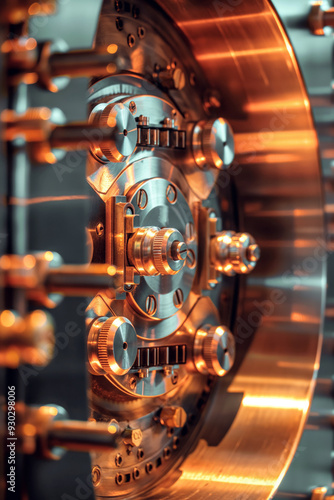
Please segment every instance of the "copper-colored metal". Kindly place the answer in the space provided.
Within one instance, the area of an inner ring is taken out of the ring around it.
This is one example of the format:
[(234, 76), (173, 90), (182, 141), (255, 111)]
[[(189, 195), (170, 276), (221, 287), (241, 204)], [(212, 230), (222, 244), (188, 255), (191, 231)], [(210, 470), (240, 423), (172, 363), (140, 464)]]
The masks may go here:
[(116, 139), (117, 132), (113, 123), (105, 123), (102, 128), (93, 123), (74, 123), (66, 125), (58, 125), (52, 121), (52, 110), (45, 108), (35, 108), (27, 110), (24, 114), (18, 114), (11, 110), (6, 110), (1, 113), (1, 121), (4, 125), (2, 134), (5, 141), (12, 141), (18, 137), (22, 137), (29, 143), (31, 156), (34, 161), (41, 163), (55, 163), (56, 159), (52, 149), (81, 150), (93, 148), (97, 144), (101, 147), (110, 147)]
[(199, 329), (196, 333), (194, 345), (194, 363), (198, 372), (205, 374), (209, 373), (216, 376), (225, 376), (233, 366), (235, 359), (235, 341), (233, 335), (226, 326), (211, 327), (210, 325), (206, 325)]
[(29, 16), (40, 15), (47, 15), (54, 14), (56, 10), (56, 0), (4, 0), (1, 4), (1, 11), (0, 9), (1, 21), (3, 23), (8, 23), (17, 24), (25, 21)]
[(210, 251), (211, 264), (214, 266), (215, 270), (230, 276), (237, 274), (247, 274), (253, 270), (257, 263), (260, 257), (260, 250), (253, 237), (247, 233), (236, 233), (232, 231), (225, 231), (216, 234), (211, 240)]
[(34, 311), (23, 318), (13, 311), (5, 310), (0, 313), (0, 366), (13, 368), (17, 368), (21, 364), (29, 364), (42, 366), (46, 366), (52, 359), (55, 341), (54, 334), (54, 324), (51, 316), (43, 311), (39, 310)]
[(53, 294), (72, 296), (91, 296), (103, 289), (110, 290), (111, 295), (116, 292), (116, 269), (108, 264), (78, 265), (60, 265), (61, 261), (60, 256), (52, 252), (45, 252), (40, 254), (20, 256), (16, 255), (5, 255), (0, 258), (0, 271), (3, 277), (5, 286), (21, 289), (25, 291), (30, 299), (35, 300), (49, 307), (55, 307), (57, 300)]
[(160, 416), (160, 421), (162, 425), (172, 428), (182, 428), (185, 424), (187, 419), (187, 415), (185, 411), (182, 407), (171, 407), (165, 406), (162, 410)]
[(324, 7), (323, 2), (317, 2), (312, 5), (308, 20), (310, 29), (314, 35), (325, 35), (325, 28), (328, 27), (334, 28), (334, 8), (326, 9)]

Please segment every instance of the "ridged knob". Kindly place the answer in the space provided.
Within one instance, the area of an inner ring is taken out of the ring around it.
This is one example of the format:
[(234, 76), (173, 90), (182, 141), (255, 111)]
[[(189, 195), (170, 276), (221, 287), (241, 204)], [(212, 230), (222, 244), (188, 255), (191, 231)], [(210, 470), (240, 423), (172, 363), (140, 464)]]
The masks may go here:
[(235, 150), (233, 132), (228, 122), (222, 118), (218, 118), (203, 122), (199, 122), (194, 128), (192, 141), (193, 151), (196, 163), (202, 167), (208, 165), (222, 170), (228, 168), (234, 160)]
[(132, 265), (136, 268), (140, 275), (176, 275), (183, 267), (189, 251), (182, 235), (177, 229), (171, 228), (160, 229), (155, 227), (146, 227), (138, 229), (128, 242), (128, 258)]
[(136, 358), (138, 345), (136, 332), (131, 322), (126, 317), (112, 317), (105, 321), (99, 330), (97, 340), (97, 358), (101, 368), (107, 374), (125, 375), (131, 368)]
[(113, 131), (109, 146), (101, 145), (96, 140), (96, 147), (93, 152), (102, 159), (106, 159), (112, 162), (123, 162), (134, 152), (137, 142), (137, 125), (135, 119), (129, 109), (121, 103), (110, 103), (102, 109), (92, 113), (90, 120), (101, 127), (110, 127)]
[(155, 267), (159, 274), (168, 275), (172, 275), (178, 273), (183, 266), (187, 255), (187, 247), (181, 234), (178, 230), (169, 228), (159, 230), (153, 240), (153, 258)]
[(195, 359), (194, 359), (196, 368), (203, 374), (209, 374), (217, 376), (224, 376), (233, 366), (235, 358), (235, 341), (233, 335), (227, 327), (223, 326), (214, 326), (206, 325), (197, 331), (195, 338)]

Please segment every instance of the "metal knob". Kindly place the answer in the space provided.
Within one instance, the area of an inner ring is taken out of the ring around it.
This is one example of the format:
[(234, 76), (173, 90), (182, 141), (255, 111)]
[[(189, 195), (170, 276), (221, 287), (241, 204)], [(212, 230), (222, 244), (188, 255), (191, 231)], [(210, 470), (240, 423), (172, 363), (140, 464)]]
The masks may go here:
[(104, 318), (96, 320), (91, 327), (88, 338), (88, 355), (90, 364), (94, 372), (102, 374), (124, 375), (130, 370), (137, 356), (137, 345), (138, 345), (136, 332), (131, 322), (126, 317), (113, 317), (108, 319)]
[(207, 165), (221, 169), (225, 169), (230, 166), (234, 159), (235, 152), (233, 132), (228, 122), (222, 118), (218, 118), (207, 122), (201, 122), (196, 125), (193, 132), (193, 151), (196, 162), (201, 168)]
[(246, 274), (252, 271), (256, 265), (260, 257), (260, 249), (255, 240), (249, 233), (237, 233), (230, 231), (224, 231), (215, 235), (211, 242), (211, 263), (215, 268), (218, 271), (230, 276), (237, 274)]
[(128, 257), (130, 261), (141, 275), (173, 275), (178, 273), (183, 267), (187, 257), (188, 249), (186, 244), (182, 235), (177, 229), (170, 228), (160, 229), (155, 227), (139, 228), (134, 235), (129, 241), (128, 248)]
[(224, 376), (233, 366), (235, 358), (235, 341), (233, 335), (227, 327), (223, 326), (218, 326), (214, 327), (207, 325), (196, 332), (194, 348), (194, 360), (196, 368), (200, 373), (207, 374), (207, 373), (218, 376)]
[(109, 103), (103, 108), (97, 107), (93, 112), (90, 119), (94, 125), (98, 125), (102, 128), (109, 127), (113, 129), (113, 136), (108, 145), (96, 143), (96, 147), (92, 150), (96, 156), (103, 160), (108, 160), (112, 162), (123, 162), (134, 152), (137, 142), (137, 125), (135, 119), (129, 109), (121, 103)]

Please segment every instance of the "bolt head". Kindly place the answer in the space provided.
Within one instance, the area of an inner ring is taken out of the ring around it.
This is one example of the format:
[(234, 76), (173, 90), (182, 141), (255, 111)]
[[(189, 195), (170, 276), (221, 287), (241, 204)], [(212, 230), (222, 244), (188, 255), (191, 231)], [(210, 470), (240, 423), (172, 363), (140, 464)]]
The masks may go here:
[(129, 445), (138, 447), (141, 443), (143, 438), (141, 429), (137, 428), (136, 429), (132, 429), (128, 428), (129, 429), (125, 429), (122, 435), (122, 436), (124, 443)]

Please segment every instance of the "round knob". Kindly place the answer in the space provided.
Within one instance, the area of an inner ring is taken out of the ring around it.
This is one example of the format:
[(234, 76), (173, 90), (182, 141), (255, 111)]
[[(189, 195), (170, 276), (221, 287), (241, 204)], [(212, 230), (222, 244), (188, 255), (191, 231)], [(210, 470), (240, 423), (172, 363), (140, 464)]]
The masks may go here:
[(170, 228), (160, 229), (155, 227), (139, 228), (131, 239), (130, 237), (128, 248), (128, 259), (141, 275), (173, 275), (178, 273), (183, 267), (187, 257), (188, 249), (186, 244), (182, 235), (177, 229)]
[(108, 160), (112, 162), (123, 162), (134, 152), (137, 142), (137, 127), (135, 119), (129, 109), (121, 103), (109, 103), (102, 109), (98, 106), (91, 116), (90, 120), (98, 125), (102, 127), (110, 127), (113, 131), (109, 146), (99, 146), (97, 137), (96, 146), (93, 151), (96, 156), (103, 160)]
[(218, 376), (224, 376), (233, 366), (235, 358), (235, 341), (233, 335), (227, 327), (223, 326), (212, 327), (207, 325), (198, 330), (195, 337), (194, 356), (195, 365), (198, 371), (205, 374), (209, 373)]
[(232, 276), (236, 274), (247, 274), (253, 270), (257, 263), (260, 257), (260, 249), (255, 240), (249, 233), (237, 233), (230, 231), (224, 231), (218, 234), (211, 240), (211, 262), (215, 269), (227, 275)]
[(198, 165), (202, 167), (206, 165), (220, 169), (225, 169), (233, 163), (235, 153), (233, 132), (228, 122), (222, 118), (218, 118), (207, 122), (201, 122), (195, 126), (193, 134), (193, 150), (195, 159)]
[(124, 375), (130, 370), (137, 356), (137, 345), (138, 345), (136, 332), (131, 322), (126, 317), (113, 317), (101, 322), (101, 318), (93, 323), (89, 333), (88, 342), (88, 355), (91, 366), (95, 372), (100, 373), (118, 375)]
[(157, 232), (153, 240), (153, 258), (155, 267), (159, 274), (168, 275), (172, 275), (178, 273), (183, 267), (187, 254), (187, 246), (184, 241), (183, 237), (179, 231), (175, 229), (167, 228), (168, 229), (163, 229)]

